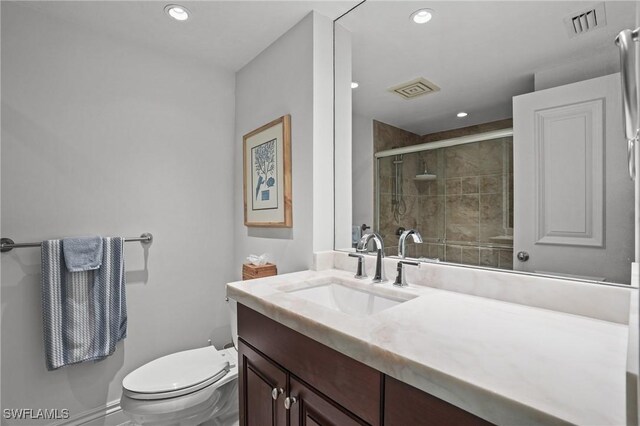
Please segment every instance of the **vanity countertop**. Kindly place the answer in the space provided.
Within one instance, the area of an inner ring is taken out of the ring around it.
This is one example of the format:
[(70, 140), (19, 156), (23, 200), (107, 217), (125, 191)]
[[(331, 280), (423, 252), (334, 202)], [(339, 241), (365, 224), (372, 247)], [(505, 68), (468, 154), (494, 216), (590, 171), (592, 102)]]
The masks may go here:
[(303, 334), (388, 375), (407, 383), (496, 424), (505, 425), (546, 424), (625, 425), (625, 375), (627, 359), (628, 325), (421, 286), (398, 289), (389, 282), (374, 285), (381, 293), (417, 295), (413, 299), (369, 316), (355, 317), (302, 299), (288, 292), (293, 288), (318, 285), (335, 277), (356, 287), (365, 288), (374, 284), (353, 279), (352, 273), (331, 269), (319, 271), (307, 271), (227, 284), (227, 296)]

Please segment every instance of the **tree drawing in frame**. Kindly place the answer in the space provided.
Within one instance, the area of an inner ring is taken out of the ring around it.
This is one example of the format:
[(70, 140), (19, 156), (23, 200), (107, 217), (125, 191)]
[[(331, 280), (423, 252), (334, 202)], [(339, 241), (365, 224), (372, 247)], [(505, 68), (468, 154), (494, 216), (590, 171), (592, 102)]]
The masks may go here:
[(253, 210), (278, 209), (278, 188), (276, 184), (277, 174), (277, 140), (273, 139), (252, 148), (252, 166), (253, 172), (252, 174), (253, 190), (252, 206)]
[(250, 227), (292, 227), (292, 196), (291, 151), (291, 115), (285, 115), (243, 136), (243, 163), (244, 225)]

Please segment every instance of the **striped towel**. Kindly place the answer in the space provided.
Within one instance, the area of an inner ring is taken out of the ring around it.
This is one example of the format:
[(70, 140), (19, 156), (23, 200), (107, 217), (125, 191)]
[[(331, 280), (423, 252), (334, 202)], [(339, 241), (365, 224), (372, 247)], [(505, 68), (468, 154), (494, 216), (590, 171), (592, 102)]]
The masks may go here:
[(101, 360), (113, 353), (117, 342), (126, 337), (127, 321), (123, 248), (124, 239), (120, 237), (107, 238), (102, 239), (103, 249), (102, 266), (96, 270), (69, 272), (66, 268), (61, 240), (47, 240), (42, 243), (42, 305), (46, 362), (48, 370), (54, 370), (63, 366), (90, 360)]

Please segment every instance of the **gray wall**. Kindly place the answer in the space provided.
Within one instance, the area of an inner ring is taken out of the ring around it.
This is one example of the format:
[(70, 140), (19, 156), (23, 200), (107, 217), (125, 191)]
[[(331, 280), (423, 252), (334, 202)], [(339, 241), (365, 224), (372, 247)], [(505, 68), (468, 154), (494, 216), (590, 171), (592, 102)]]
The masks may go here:
[(335, 206), (334, 247), (338, 249), (350, 249), (352, 245), (351, 240), (351, 230), (353, 222), (352, 195), (358, 188), (352, 179), (352, 175), (355, 171), (352, 159), (353, 149), (352, 100), (352, 91), (351, 87), (352, 77), (352, 33), (337, 22), (334, 27), (334, 64), (335, 83), (334, 100), (335, 121), (334, 125), (335, 147), (334, 179), (335, 183)]
[[(331, 20), (316, 13), (311, 13), (256, 57), (236, 74), (236, 92), (235, 163), (235, 253), (236, 277), (240, 276), (240, 265), (249, 254), (268, 253), (270, 261), (276, 263), (279, 274), (306, 269), (312, 265), (314, 250), (332, 250), (333, 209), (332, 126), (330, 103), (321, 110), (313, 107), (318, 100), (320, 108), (325, 103), (327, 90), (331, 99), (331, 57), (326, 57), (327, 49), (331, 50)], [(273, 228), (245, 227), (243, 220), (243, 196), (242, 139), (245, 134), (285, 114), (291, 114), (292, 195), (293, 228)], [(323, 149), (325, 154), (314, 157), (314, 152)], [(325, 173), (314, 180), (314, 168), (316, 176), (320, 169)]]
[(353, 225), (362, 225), (364, 222), (374, 230), (374, 164), (376, 160), (374, 159), (373, 126), (373, 120), (359, 115), (353, 114), (353, 173), (352, 177), (353, 185)]
[[(48, 373), (45, 368), (40, 307), (40, 250), (29, 248), (2, 254), (2, 408), (69, 408), (74, 415), (120, 398), (122, 376), (149, 360), (176, 351), (205, 345), (209, 337), (217, 345), (230, 341), (224, 284), (234, 276), (232, 240), (233, 236), (233, 168), (234, 74), (132, 46), (129, 42), (104, 37), (91, 30), (49, 18), (15, 3), (2, 2), (2, 125), (1, 170), (2, 234), (19, 242), (86, 234), (136, 236), (143, 232), (153, 232), (156, 241), (147, 249), (136, 243), (126, 243), (127, 289), (129, 320), (128, 337), (113, 356), (102, 362), (82, 364)], [(294, 127), (304, 130), (308, 117), (294, 113)], [(289, 76), (292, 84), (308, 77), (296, 74)], [(302, 226), (305, 211), (298, 211), (295, 217)], [(310, 173), (301, 167), (295, 171), (299, 174)], [(259, 116), (255, 125), (266, 121)]]

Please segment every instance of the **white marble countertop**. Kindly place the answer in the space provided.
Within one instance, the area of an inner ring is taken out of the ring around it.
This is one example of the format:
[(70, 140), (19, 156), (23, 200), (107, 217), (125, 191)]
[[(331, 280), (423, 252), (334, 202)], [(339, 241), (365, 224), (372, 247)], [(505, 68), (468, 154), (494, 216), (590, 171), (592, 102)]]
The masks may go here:
[[(627, 359), (628, 325), (416, 285), (400, 290), (389, 283), (372, 285), (367, 281), (354, 280), (349, 272), (330, 269), (321, 271), (307, 271), (227, 284), (227, 293), (229, 297), (307, 336), (389, 375), (497, 424), (504, 425), (552, 424), (625, 425), (625, 375)], [(317, 285), (334, 277), (356, 288), (374, 288), (379, 292), (391, 295), (416, 295), (413, 299), (370, 316), (356, 317), (307, 301), (287, 292), (295, 288)]]

